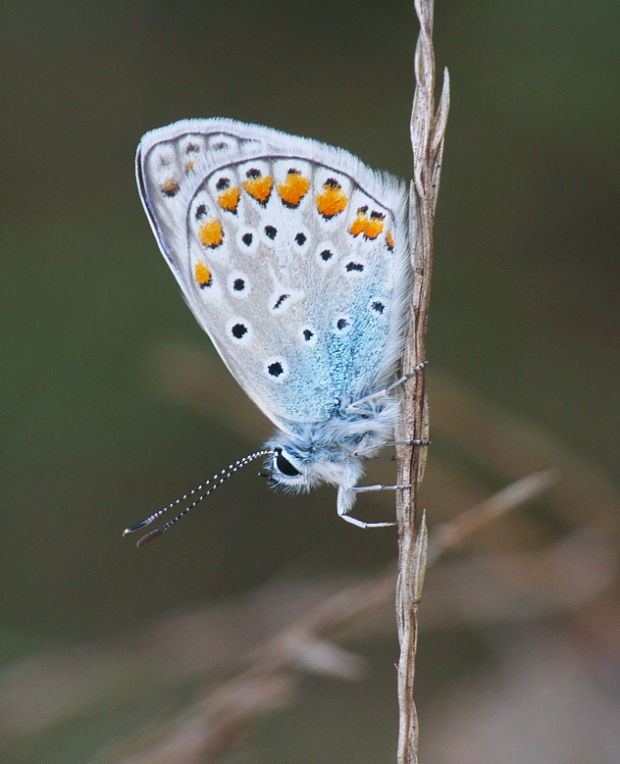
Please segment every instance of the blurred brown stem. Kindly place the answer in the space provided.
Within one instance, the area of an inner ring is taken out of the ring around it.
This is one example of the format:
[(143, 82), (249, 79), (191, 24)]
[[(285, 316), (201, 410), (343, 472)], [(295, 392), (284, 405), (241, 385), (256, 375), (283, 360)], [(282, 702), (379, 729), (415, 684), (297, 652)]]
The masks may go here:
[[(421, 25), (415, 55), (416, 86), (411, 117), (411, 136), (413, 156), (413, 179), (410, 190), (410, 234), (413, 281), (410, 324), (401, 366), (405, 375), (426, 358), (425, 340), (432, 268), (434, 221), (449, 104), (449, 83), (447, 70), (444, 74), (444, 86), (437, 111), (435, 111), (435, 65), (432, 39), (433, 23), (433, 0), (415, 0), (415, 9)], [(421, 596), (426, 562), (427, 532), (424, 513), (418, 508), (418, 489), (423, 479), (427, 453), (423, 447), (401, 446), (398, 451), (399, 463), (398, 483), (412, 486), (397, 493), (396, 509), (399, 532), (399, 551), (396, 605), (400, 653), (398, 668), (399, 734), (397, 764), (414, 764), (418, 762), (418, 720), (413, 694), (418, 627), (417, 610)], [(429, 423), (424, 375), (422, 371), (412, 377), (407, 386), (397, 440), (405, 443), (428, 438)]]
[[(159, 693), (164, 688), (179, 687), (189, 679), (220, 672), (220, 682), (214, 687), (211, 682), (185, 710), (166, 722), (160, 721), (95, 760), (100, 764), (206, 763), (225, 757), (239, 737), (243, 737), (261, 715), (290, 700), (291, 691), (298, 685), (300, 668), (349, 679), (358, 678), (364, 662), (333, 642), (369, 635), (374, 628), (387, 628), (387, 605), (393, 593), (395, 564), (391, 563), (378, 573), (353, 581), (331, 576), (308, 587), (308, 582), (278, 579), (231, 607), (231, 603), (172, 614), (119, 640), (111, 639), (25, 659), (0, 671), (0, 722), (3, 746), (28, 738), (87, 714), (100, 702), (124, 696), (128, 686), (146, 686)], [(590, 601), (615, 576), (612, 543), (591, 534), (581, 535), (541, 553), (497, 558), (490, 565), (502, 568), (502, 578), (511, 581), (510, 571), (518, 571), (518, 593), (502, 590), (502, 609), (488, 597), (489, 580), (485, 581), (485, 595), (476, 607), (475, 586), (469, 583), (467, 621), (492, 617), (524, 619), (577, 608)], [(555, 478), (550, 471), (524, 477), (436, 529), (430, 538), (428, 564), (433, 565), (447, 552), (462, 547), (474, 533), (545, 491)], [(448, 598), (455, 585), (443, 583), (448, 602), (435, 595), (425, 623), (437, 623), (437, 612), (448, 609), (451, 618), (460, 616)], [(274, 618), (273, 602), (277, 600), (283, 610)], [(527, 568), (529, 585), (524, 590), (522, 569)], [(456, 574), (463, 579), (463, 568)]]
[[(367, 634), (369, 616), (375, 613), (390, 596), (393, 589), (394, 569), (391, 563), (379, 573), (343, 586), (328, 596), (322, 597), (301, 616), (296, 618), (242, 660), (248, 665), (214, 690), (210, 687), (202, 697), (169, 723), (157, 740), (142, 738), (135, 753), (129, 754), (126, 743), (109, 756), (99, 760), (116, 764), (172, 764), (181, 760), (185, 764), (196, 764), (218, 760), (229, 752), (233, 742), (248, 729), (258, 716), (285, 701), (296, 683), (292, 667), (309, 666), (308, 653), (316, 654), (316, 646), (330, 646), (325, 640), (332, 638), (345, 627), (360, 621)], [(444, 553), (462, 544), (479, 529), (539, 495), (551, 484), (554, 478), (551, 472), (542, 472), (521, 479), (441, 527), (437, 539), (431, 538), (429, 565), (436, 563)], [(322, 650), (322, 660), (313, 662), (313, 668), (334, 675), (354, 677), (356, 672), (347, 666), (350, 656), (334, 654), (333, 646), (329, 656)], [(340, 670), (335, 672), (332, 657), (341, 662)], [(152, 636), (147, 642), (158, 642)]]

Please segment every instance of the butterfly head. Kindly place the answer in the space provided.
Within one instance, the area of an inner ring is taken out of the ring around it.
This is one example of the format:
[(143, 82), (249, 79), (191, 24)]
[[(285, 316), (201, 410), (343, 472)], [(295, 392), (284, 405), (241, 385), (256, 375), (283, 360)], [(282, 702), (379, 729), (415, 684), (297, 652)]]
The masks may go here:
[(307, 491), (321, 483), (340, 485), (351, 482), (355, 483), (362, 471), (361, 461), (353, 452), (341, 447), (309, 440), (301, 440), (279, 433), (267, 446), (271, 451), (268, 460), (268, 485), (273, 488), (293, 493)]
[(279, 488), (295, 492), (308, 487), (306, 476), (306, 468), (299, 454), (292, 453), (287, 449), (277, 446), (273, 451), (269, 458), (268, 468), (270, 471), (268, 475), (268, 483), (270, 487)]

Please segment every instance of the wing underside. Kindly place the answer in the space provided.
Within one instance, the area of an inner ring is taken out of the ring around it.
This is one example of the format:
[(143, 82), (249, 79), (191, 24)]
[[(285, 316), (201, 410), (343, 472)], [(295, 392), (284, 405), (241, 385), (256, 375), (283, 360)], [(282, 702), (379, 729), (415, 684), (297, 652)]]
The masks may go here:
[(400, 347), (408, 283), (407, 234), (402, 211), (406, 208), (404, 186), (393, 177), (373, 172), (346, 151), (265, 128), (224, 120), (189, 120), (146, 134), (138, 148), (137, 175), (142, 200), (161, 248), (192, 311), (241, 386), (279, 428), (291, 430), (296, 422), (316, 422), (328, 418), (335, 409), (369, 393), (387, 378)]

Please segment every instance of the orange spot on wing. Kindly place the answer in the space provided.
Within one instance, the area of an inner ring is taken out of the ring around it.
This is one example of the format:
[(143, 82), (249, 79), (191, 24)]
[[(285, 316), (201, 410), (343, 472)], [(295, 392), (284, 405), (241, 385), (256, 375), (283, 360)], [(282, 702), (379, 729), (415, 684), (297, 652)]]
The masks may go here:
[(367, 212), (367, 208), (365, 207), (359, 209), (356, 217), (351, 224), (349, 228), (349, 233), (355, 237), (356, 237), (360, 234), (365, 232), (366, 226), (368, 222)]
[(366, 221), (364, 233), (364, 237), (368, 239), (375, 239), (383, 230), (385, 226), (384, 221), (380, 218), (372, 217)]
[(358, 215), (349, 228), (349, 232), (355, 237), (356, 237), (365, 230), (365, 218)]
[(178, 182), (172, 178), (167, 178), (162, 184), (160, 188), (163, 194), (171, 197), (175, 195), (178, 191), (180, 186)]
[(386, 232), (386, 242), (389, 250), (392, 251), (394, 247), (394, 243), (395, 244), (393, 235), (391, 231)]
[(340, 184), (334, 181), (323, 184), (323, 192), (316, 197), (317, 208), (319, 212), (323, 217), (328, 219), (333, 217), (343, 211), (346, 207), (348, 202), (348, 198), (341, 188)]
[(351, 224), (349, 228), (349, 233), (355, 237), (362, 233), (365, 239), (375, 239), (383, 230), (385, 226), (382, 213), (372, 212), (369, 218), (367, 214), (368, 207), (361, 207), (358, 211), (356, 217)]
[(194, 169), (194, 168), (196, 164), (194, 160), (188, 160), (185, 165), (185, 171), (186, 173)]
[(204, 288), (210, 286), (212, 282), (212, 275), (210, 270), (207, 266), (204, 261), (201, 260), (196, 263), (194, 271), (195, 278), (200, 288)]
[(220, 194), (217, 199), (219, 206), (228, 211), (232, 212), (236, 212), (238, 205), (241, 192), (239, 186), (234, 187), (229, 189)]
[(223, 229), (220, 221), (216, 219), (212, 219), (201, 225), (198, 231), (198, 235), (202, 244), (206, 247), (214, 248), (219, 246), (222, 242), (224, 237)]
[(292, 207), (297, 207), (307, 192), (310, 184), (307, 178), (297, 172), (289, 172), (286, 179), (282, 183), (278, 184), (277, 189), (278, 193), (285, 205)]
[(272, 176), (258, 176), (260, 177), (253, 178), (244, 182), (243, 185), (248, 194), (261, 204), (266, 204), (270, 196), (273, 184)]

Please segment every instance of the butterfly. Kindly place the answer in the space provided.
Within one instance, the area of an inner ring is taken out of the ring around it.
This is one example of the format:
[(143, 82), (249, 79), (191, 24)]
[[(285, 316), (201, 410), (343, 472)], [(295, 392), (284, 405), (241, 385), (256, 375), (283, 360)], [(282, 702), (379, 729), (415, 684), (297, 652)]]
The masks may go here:
[(407, 190), (404, 182), (389, 174), (373, 170), (345, 150), (263, 126), (216, 118), (183, 120), (144, 134), (137, 149), (136, 174), (140, 196), (158, 244), (182, 291), (185, 300), (237, 382), (278, 429), (262, 449), (239, 460), (125, 532), (125, 536), (149, 524), (169, 510), (196, 495), (196, 499), (177, 516), (140, 540), (147, 541), (163, 532), (237, 470), (257, 458), (267, 457), (268, 485), (295, 493), (325, 483), (337, 486), (337, 514), (360, 527), (386, 526), (394, 523), (365, 523), (350, 514), (358, 492), (398, 486), (358, 486), (366, 459), (376, 454), (392, 438), (400, 404), (399, 388), (407, 378), (394, 379), (396, 363), (402, 353), (411, 287), (407, 217)]

